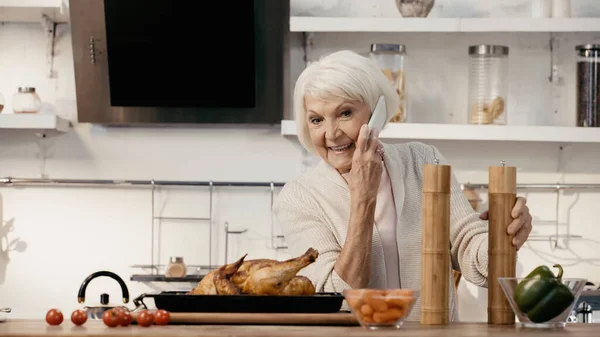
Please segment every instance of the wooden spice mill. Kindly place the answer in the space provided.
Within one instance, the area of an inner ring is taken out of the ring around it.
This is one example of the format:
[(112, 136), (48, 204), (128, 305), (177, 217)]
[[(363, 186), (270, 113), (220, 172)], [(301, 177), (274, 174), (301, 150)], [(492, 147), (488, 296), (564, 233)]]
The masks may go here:
[(501, 166), (495, 166), (489, 167), (489, 184), (488, 188), (489, 204), (488, 271), (488, 324), (515, 324), (515, 316), (498, 282), (498, 277), (516, 277), (516, 250), (512, 243), (512, 238), (507, 232), (507, 228), (513, 220), (511, 214), (516, 201), (516, 167), (508, 166), (502, 161)]
[[(440, 165), (436, 158), (435, 164), (425, 164), (423, 168), (422, 203), (422, 258), (421, 281), (421, 308), (420, 323), (428, 325), (444, 325), (449, 323), (449, 309), (450, 265), (450, 223), (451, 169), (450, 165)], [(516, 167), (507, 166), (503, 160), (501, 166), (489, 166), (489, 223), (488, 246), (488, 324), (514, 324), (515, 316), (499, 285), (498, 277), (514, 277), (516, 273), (516, 249), (511, 245), (512, 237), (507, 234), (507, 228), (512, 221), (511, 213), (516, 201)]]
[(450, 165), (440, 165), (436, 158), (435, 164), (425, 164), (423, 170), (422, 199), (422, 252), (421, 287), (421, 311), (420, 320), (421, 324), (448, 324), (449, 319), (450, 253), (449, 247), (450, 213), (451, 169)]

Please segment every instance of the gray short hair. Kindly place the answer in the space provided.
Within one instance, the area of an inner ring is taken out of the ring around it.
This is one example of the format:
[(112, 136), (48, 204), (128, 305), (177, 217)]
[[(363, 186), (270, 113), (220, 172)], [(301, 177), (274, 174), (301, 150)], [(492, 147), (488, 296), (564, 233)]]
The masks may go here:
[(309, 135), (304, 98), (307, 94), (318, 99), (325, 99), (333, 97), (337, 97), (348, 100), (355, 100), (364, 102), (372, 112), (380, 96), (384, 96), (387, 107), (387, 120), (391, 119), (399, 104), (399, 96), (389, 81), (375, 61), (348, 50), (343, 50), (332, 53), (309, 65), (301, 74), (295, 83), (293, 107), (299, 141), (310, 153), (317, 154)]

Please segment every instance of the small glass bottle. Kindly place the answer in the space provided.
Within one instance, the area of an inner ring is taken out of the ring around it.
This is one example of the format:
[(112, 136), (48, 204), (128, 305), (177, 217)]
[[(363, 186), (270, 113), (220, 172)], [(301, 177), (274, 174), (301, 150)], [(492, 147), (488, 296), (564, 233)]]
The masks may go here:
[(600, 44), (576, 45), (577, 57), (577, 67), (576, 82), (577, 88), (576, 92), (577, 106), (577, 126), (582, 127), (600, 127)]
[(187, 268), (183, 260), (183, 257), (171, 257), (168, 265), (165, 274), (166, 277), (177, 278), (185, 277), (187, 272)]
[(506, 111), (508, 90), (508, 73), (509, 67), (508, 60), (509, 48), (505, 46), (491, 45), (475, 45), (469, 47), (468, 51), (469, 55), (469, 65), (468, 100), (470, 124), (496, 124), (503, 125), (507, 123)]
[(36, 92), (35, 88), (31, 87), (19, 87), (18, 92), (13, 95), (12, 103), (12, 107), (15, 114), (32, 113), (38, 113), (41, 108), (41, 100)]
[(406, 49), (405, 45), (399, 44), (386, 44), (376, 43), (371, 45), (370, 58), (376, 62), (397, 92), (400, 99), (400, 103), (390, 122), (404, 122), (407, 118), (407, 106), (406, 83), (404, 64), (406, 53)]

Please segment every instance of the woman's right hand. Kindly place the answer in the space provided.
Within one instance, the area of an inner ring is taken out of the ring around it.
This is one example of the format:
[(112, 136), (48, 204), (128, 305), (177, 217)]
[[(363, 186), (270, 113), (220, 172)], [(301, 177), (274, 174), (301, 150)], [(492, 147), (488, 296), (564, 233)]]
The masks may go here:
[(374, 202), (376, 199), (383, 169), (383, 161), (382, 156), (376, 151), (380, 145), (379, 140), (379, 135), (377, 129), (371, 129), (365, 124), (360, 129), (352, 161), (352, 167), (350, 171), (350, 184), (349, 188), (353, 200), (360, 203), (365, 202)]
[(363, 125), (360, 130), (352, 160), (352, 167), (350, 171), (350, 180), (349, 184), (351, 203), (350, 215), (348, 231), (341, 251), (336, 260), (334, 269), (339, 276), (354, 288), (363, 288), (368, 286), (370, 279), (370, 264), (374, 217), (377, 194), (383, 169), (383, 158), (377, 151), (379, 145), (377, 129), (370, 130), (367, 125)]

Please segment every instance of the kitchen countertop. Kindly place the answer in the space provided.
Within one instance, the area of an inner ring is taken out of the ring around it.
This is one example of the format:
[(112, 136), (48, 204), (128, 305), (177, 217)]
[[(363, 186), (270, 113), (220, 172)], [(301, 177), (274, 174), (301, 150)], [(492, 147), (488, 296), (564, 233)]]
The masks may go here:
[(588, 324), (584, 323), (570, 324), (566, 328), (552, 330), (520, 328), (514, 325), (510, 326), (494, 326), (483, 323), (452, 323), (447, 326), (423, 326), (416, 323), (406, 323), (400, 330), (388, 330), (370, 331), (358, 326), (351, 327), (333, 326), (315, 326), (229, 325), (177, 325), (142, 327), (135, 325), (127, 327), (108, 328), (99, 320), (88, 321), (81, 327), (74, 326), (69, 320), (65, 320), (60, 326), (50, 326), (43, 320), (24, 320), (14, 319), (0, 324), (0, 336), (19, 337), (50, 336), (66, 336), (70, 337), (87, 336), (124, 336), (131, 337), (167, 336), (230, 337), (269, 337), (273, 336), (306, 337), (320, 337), (343, 336), (349, 337), (364, 336), (414, 336), (418, 337), (441, 336), (453, 337), (494, 336), (500, 337), (511, 336), (556, 336), (575, 335), (579, 337), (597, 337), (600, 324)]

